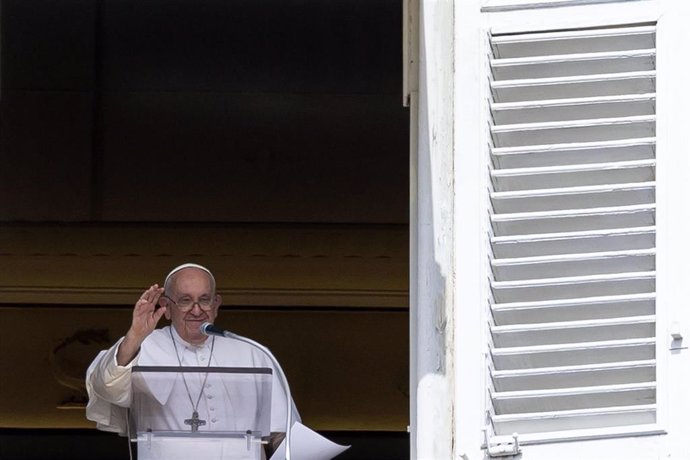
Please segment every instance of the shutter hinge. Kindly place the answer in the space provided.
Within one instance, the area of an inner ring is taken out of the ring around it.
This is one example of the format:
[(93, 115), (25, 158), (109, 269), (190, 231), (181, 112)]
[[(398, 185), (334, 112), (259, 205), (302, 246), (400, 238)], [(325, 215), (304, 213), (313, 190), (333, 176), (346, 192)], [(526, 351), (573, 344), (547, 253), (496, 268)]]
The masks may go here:
[(488, 457), (504, 457), (517, 455), (521, 452), (517, 433), (515, 433), (511, 436), (494, 436), (490, 437), (488, 433), (489, 429), (484, 429), (485, 444), (486, 446)]

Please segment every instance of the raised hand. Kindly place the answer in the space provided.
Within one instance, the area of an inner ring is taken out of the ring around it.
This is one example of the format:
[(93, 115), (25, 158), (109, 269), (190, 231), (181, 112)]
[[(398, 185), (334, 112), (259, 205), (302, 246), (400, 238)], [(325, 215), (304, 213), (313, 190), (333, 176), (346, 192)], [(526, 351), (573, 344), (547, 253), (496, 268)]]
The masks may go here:
[(132, 320), (130, 331), (133, 337), (142, 341), (155, 329), (158, 322), (165, 312), (165, 307), (156, 308), (159, 299), (165, 290), (155, 284), (145, 291), (136, 303), (133, 311)]
[(158, 284), (154, 284), (144, 292), (134, 306), (131, 325), (122, 343), (120, 344), (117, 355), (117, 361), (119, 365), (126, 365), (135, 357), (142, 343), (147, 336), (152, 333), (161, 317), (165, 314), (166, 308), (164, 305), (156, 309), (159, 300), (164, 291)]

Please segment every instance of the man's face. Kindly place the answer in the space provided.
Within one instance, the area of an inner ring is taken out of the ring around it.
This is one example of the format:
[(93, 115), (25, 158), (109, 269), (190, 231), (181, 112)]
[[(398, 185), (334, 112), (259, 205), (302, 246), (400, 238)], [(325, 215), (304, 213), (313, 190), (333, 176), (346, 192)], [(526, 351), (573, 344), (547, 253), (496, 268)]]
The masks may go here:
[[(213, 322), (216, 317), (221, 300), (220, 296), (214, 294), (209, 275), (201, 270), (194, 268), (186, 268), (175, 274), (171, 289), (167, 295), (176, 303), (193, 302), (191, 309), (185, 312), (179, 306), (163, 297), (161, 299), (161, 304), (167, 307), (165, 315), (171, 322), (182, 339), (193, 344), (202, 344), (208, 337), (200, 332), (200, 326), (205, 322)], [(209, 310), (204, 310), (198, 302), (212, 300)]]

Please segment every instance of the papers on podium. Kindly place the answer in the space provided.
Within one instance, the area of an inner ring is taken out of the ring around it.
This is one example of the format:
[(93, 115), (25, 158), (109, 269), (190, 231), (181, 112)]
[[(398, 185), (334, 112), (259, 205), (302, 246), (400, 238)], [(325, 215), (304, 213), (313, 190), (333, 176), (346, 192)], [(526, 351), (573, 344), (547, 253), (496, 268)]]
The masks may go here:
[[(291, 460), (329, 460), (333, 458), (346, 450), (350, 447), (337, 444), (327, 439), (297, 421), (293, 426), (291, 432)], [(284, 460), (286, 455), (285, 450), (285, 440), (279, 446), (269, 460)]]

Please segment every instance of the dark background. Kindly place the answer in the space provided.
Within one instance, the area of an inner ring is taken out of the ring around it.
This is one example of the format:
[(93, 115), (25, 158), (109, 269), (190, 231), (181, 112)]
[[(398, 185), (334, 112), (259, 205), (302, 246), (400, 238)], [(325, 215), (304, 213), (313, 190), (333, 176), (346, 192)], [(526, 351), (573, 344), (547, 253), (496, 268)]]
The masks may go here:
[(388, 0), (243, 0), (2, 0), (2, 93), (0, 150), (4, 164), (0, 171), (0, 221), (138, 222), (233, 222), (406, 223), (408, 218), (408, 113), (401, 103), (401, 2)]
[[(110, 341), (124, 333), (135, 294), (179, 263), (191, 260), (209, 265), (216, 273), (226, 306), (237, 310), (221, 314), (235, 329), (268, 344), (284, 365), (305, 423), (337, 442), (354, 445), (342, 458), (389, 459), (409, 458), (407, 403), (407, 257), (409, 113), (402, 105), (402, 1), (378, 0), (0, 0), (0, 366), (0, 459), (127, 458), (125, 439), (97, 431), (83, 417), (83, 390), (68, 387), (56, 375), (56, 350), (61, 350), (57, 366), (78, 381), (94, 351), (108, 345), (82, 337), (102, 326)], [(28, 340), (15, 325), (31, 324), (37, 338)]]

